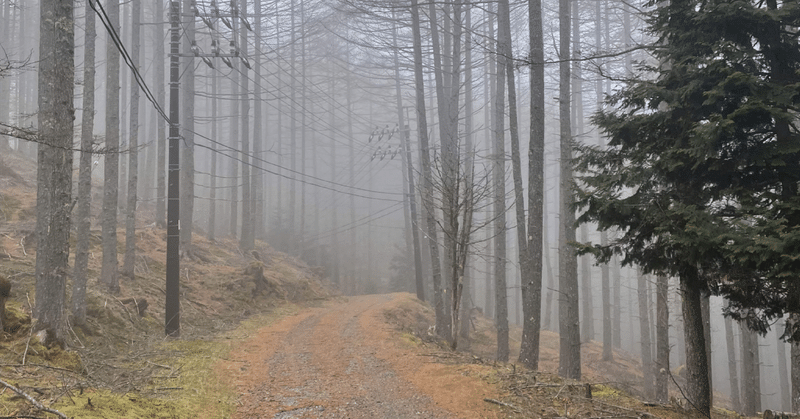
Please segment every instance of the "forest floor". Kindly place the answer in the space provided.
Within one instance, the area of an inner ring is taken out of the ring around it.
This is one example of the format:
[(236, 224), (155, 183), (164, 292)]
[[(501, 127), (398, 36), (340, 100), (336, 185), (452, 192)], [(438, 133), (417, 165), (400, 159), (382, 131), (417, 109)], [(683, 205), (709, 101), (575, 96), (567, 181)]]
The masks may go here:
[[(31, 331), (31, 309), (35, 302), (34, 287), (35, 239), (34, 230), (35, 162), (16, 153), (0, 155), (0, 274), (10, 279), (13, 288), (0, 338), (0, 378), (38, 402), (71, 418), (530, 418), (535, 417), (584, 418), (681, 418), (693, 416), (676, 401), (682, 399), (676, 386), (671, 391), (673, 402), (665, 406), (642, 402), (640, 361), (629, 353), (615, 352), (614, 362), (601, 361), (602, 344), (592, 341), (582, 345), (583, 381), (565, 381), (557, 376), (558, 334), (542, 331), (540, 372), (530, 372), (515, 364), (521, 330), (511, 327), (512, 364), (494, 362), (496, 332), (491, 321), (476, 312), (470, 337), (461, 351), (452, 351), (432, 336), (433, 313), (429, 305), (406, 293), (342, 297), (321, 275), (322, 271), (259, 242), (255, 254), (240, 253), (235, 238), (222, 238), (212, 242), (196, 233), (191, 252), (181, 260), (181, 338), (164, 338), (163, 323), (165, 231), (150, 224), (153, 211), (143, 204), (137, 236), (136, 278), (121, 278), (121, 293), (110, 295), (96, 279), (100, 269), (100, 227), (92, 225), (87, 324), (68, 326), (67, 348), (44, 346)], [(17, 393), (0, 384), (0, 418), (53, 418)], [(739, 417), (723, 409), (715, 409), (713, 418)], [(100, 196), (95, 194), (93, 212), (98, 215)], [(254, 266), (264, 274), (263, 281), (252, 275)], [(724, 396), (715, 395), (718, 404), (725, 405)], [(136, 308), (148, 301), (140, 316)], [(120, 250), (125, 237), (119, 230)], [(255, 281), (262, 281), (259, 294)]]

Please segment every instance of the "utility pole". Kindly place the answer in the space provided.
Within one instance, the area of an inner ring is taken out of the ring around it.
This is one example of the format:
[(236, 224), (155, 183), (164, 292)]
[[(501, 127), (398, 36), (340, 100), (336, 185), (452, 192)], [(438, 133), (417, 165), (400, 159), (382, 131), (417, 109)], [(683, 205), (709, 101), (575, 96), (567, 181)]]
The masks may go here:
[(179, 83), (180, 7), (179, 0), (170, 0), (170, 28), (171, 32), (170, 49), (170, 85), (168, 169), (167, 233), (166, 278), (165, 329), (166, 336), (179, 337), (180, 333), (180, 314), (179, 291), (180, 261), (179, 255), (180, 239), (179, 210), (179, 148), (180, 144), (179, 121)]
[[(166, 284), (165, 319), (165, 335), (175, 337), (180, 337), (180, 303), (179, 299), (180, 281), (180, 166), (179, 153), (181, 141), (179, 119), (179, 103), (180, 53), (180, 19), (181, 13), (180, 0), (170, 0), (170, 82), (169, 125), (167, 214)], [(229, 57), (239, 57), (246, 67), (251, 68), (245, 57), (240, 56), (238, 49), (232, 40), (230, 54), (220, 54), (220, 47), (213, 41), (211, 54), (203, 54), (199, 47), (193, 43), (191, 47), (191, 53), (183, 57), (200, 57), (209, 67), (214, 68), (210, 58), (219, 56), (228, 67), (232, 67)], [(215, 6), (213, 12), (214, 17), (230, 17), (237, 18), (236, 5), (232, 1), (230, 14), (221, 14)], [(192, 1), (192, 10), (186, 11), (193, 16), (198, 16), (213, 30), (213, 24), (205, 16), (201, 16)], [(240, 16), (244, 23), (249, 28), (244, 16)]]

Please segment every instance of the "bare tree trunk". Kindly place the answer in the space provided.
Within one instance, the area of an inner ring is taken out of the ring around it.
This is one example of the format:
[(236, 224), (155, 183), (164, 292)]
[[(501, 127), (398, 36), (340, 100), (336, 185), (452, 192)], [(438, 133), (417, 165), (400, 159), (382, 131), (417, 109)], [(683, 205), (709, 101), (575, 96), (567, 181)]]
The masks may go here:
[[(581, 54), (580, 1), (573, 0), (572, 21), (572, 43), (573, 47), (572, 56), (577, 59), (573, 61), (572, 90), (573, 125), (575, 132), (575, 138), (583, 138), (584, 133), (583, 90), (583, 82)], [(581, 302), (581, 335), (584, 342), (592, 341), (594, 334), (593, 305), (591, 287), (590, 255), (582, 255), (580, 259), (581, 268), (580, 283), (581, 290), (580, 294)], [(581, 241), (588, 242), (588, 227), (583, 223), (580, 227)]]
[[(430, 2), (428, 12), (430, 24), (434, 64), (433, 69), (437, 102), (439, 137), (441, 145), (442, 165), (441, 187), (443, 220), (444, 258), (446, 268), (445, 275), (434, 276), (434, 295), (436, 318), (436, 331), (439, 336), (452, 344), (453, 340), (452, 327), (453, 323), (448, 314), (447, 302), (445, 296), (447, 285), (441, 278), (452, 280), (451, 266), (454, 261), (453, 254), (455, 247), (455, 238), (453, 233), (454, 211), (454, 196), (457, 192), (453, 188), (454, 180), (452, 154), (455, 140), (452, 125), (451, 106), (450, 97), (446, 95), (443, 74), (442, 54), (439, 43), (439, 33), (435, 2)], [(435, 208), (431, 207), (429, 211), (434, 212)], [(446, 32), (445, 39), (450, 39)], [(444, 21), (449, 20), (446, 15)]]
[(34, 315), (37, 319), (36, 329), (45, 331), (58, 341), (63, 342), (67, 328), (64, 316), (66, 285), (68, 270), (72, 181), (72, 151), (74, 107), (73, 103), (75, 71), (74, 66), (74, 40), (73, 3), (54, 0), (42, 0), (40, 7), (40, 52), (38, 80), (39, 90), (39, 133), (41, 141), (38, 149), (36, 219), (37, 248), (35, 269), (36, 283), (36, 302)]
[[(603, 361), (613, 361), (613, 340), (611, 310), (610, 280), (608, 263), (601, 264), (601, 277), (603, 317)], [(601, 5), (601, 1), (595, 1), (595, 48), (600, 51), (603, 47), (602, 40), (602, 26), (603, 18)], [(603, 109), (603, 83), (602, 79), (598, 77), (595, 82), (596, 109), (597, 113)], [(600, 240), (601, 246), (606, 246), (608, 241), (606, 231), (602, 231)], [(598, 146), (603, 147), (605, 142), (601, 134), (598, 129), (597, 134)], [(599, 67), (603, 62), (598, 59), (596, 65)]]
[(658, 402), (662, 403), (666, 403), (668, 399), (668, 381), (670, 373), (669, 350), (669, 319), (668, 296), (668, 278), (664, 275), (658, 275), (656, 286), (656, 327), (657, 331), (656, 340), (656, 374), (655, 397)]
[[(572, 181), (572, 137), (570, 123), (570, 62), (564, 59), (560, 64), (559, 79), (560, 157), (560, 183), (559, 260), (559, 330), (560, 336), (559, 375), (566, 378), (581, 379), (579, 312), (577, 266), (575, 251), (571, 244), (575, 239), (575, 212), (572, 206), (573, 200)], [(565, 58), (570, 57), (570, 0), (559, 0), (559, 24), (560, 42), (559, 55)]]
[[(425, 200), (423, 205), (426, 217), (426, 225), (431, 257), (431, 267), (434, 286), (434, 294), (441, 293), (441, 268), (438, 249), (438, 237), (431, 199), (433, 195), (433, 190), (427, 120), (424, 92), (424, 86), (422, 62), (422, 48), (419, 15), (419, 7), (416, 0), (412, 0), (411, 12), (412, 16), (412, 25), (414, 48), (414, 59), (415, 77), (417, 122), (419, 139), (421, 151), (422, 179), (423, 184), (422, 195)], [(435, 307), (437, 311), (437, 319), (443, 316), (443, 302), (440, 295), (439, 299), (435, 297)]]
[[(412, 24), (414, 33), (415, 75), (417, 94), (417, 112), (418, 128), (420, 136), (420, 146), (422, 150), (423, 185), (423, 196), (425, 200), (424, 204), (426, 213), (429, 243), (431, 255), (432, 274), (434, 289), (434, 306), (436, 317), (436, 324), (437, 334), (442, 336), (450, 331), (445, 314), (440, 257), (439, 254), (437, 224), (434, 216), (433, 187), (430, 158), (430, 148), (427, 131), (427, 120), (424, 102), (424, 87), (421, 48), (421, 37), (419, 23), (419, 12), (416, 0), (412, 0)], [(431, 17), (431, 31), (436, 30), (435, 13)], [(436, 40), (439, 34), (433, 33), (432, 38)], [(433, 49), (438, 49), (438, 41)], [(430, 2), (430, 7), (435, 8), (434, 4)]]
[(253, 203), (251, 211), (253, 226), (251, 240), (255, 247), (255, 239), (264, 239), (265, 202), (263, 162), (264, 157), (263, 152), (263, 119), (264, 115), (262, 107), (262, 75), (261, 71), (262, 27), (261, 23), (262, 17), (262, 5), (261, 0), (255, 0), (253, 15), (255, 22), (255, 46), (253, 55), (254, 59), (254, 79), (256, 80), (254, 88), (253, 149), (254, 155), (251, 180)]
[(621, 297), (622, 288), (621, 283), (621, 269), (619, 260), (616, 254), (612, 259), (611, 284), (613, 296), (613, 301), (611, 305), (612, 336), (613, 348), (621, 348), (621, 332), (622, 328)]
[[(251, 251), (255, 248), (252, 214), (252, 195), (250, 165), (250, 139), (249, 134), (250, 121), (249, 117), (250, 109), (250, 94), (248, 70), (243, 64), (240, 68), (242, 75), (242, 87), (240, 100), (241, 110), (241, 155), (242, 203), (241, 208), (242, 214), (241, 231), (239, 243), (240, 249), (246, 253)], [(247, 36), (247, 30), (242, 26), (240, 30), (240, 55), (248, 57)], [(241, 19), (247, 20), (247, 0), (241, 0), (240, 7)]]
[[(5, 77), (0, 77), (0, 98), (4, 98), (0, 102), (0, 123), (10, 123), (9, 113), (10, 109), (11, 77), (7, 76)], [(14, 26), (14, 22), (11, 17), (11, 5), (12, 1), (7, 0), (2, 2), (2, 15), (3, 27), (2, 34), (3, 40), (12, 40), (12, 31)], [(5, 150), (9, 148), (8, 137), (0, 135), (0, 150)], [(9, 44), (13, 45), (13, 41)]]
[[(506, 237), (505, 178), (505, 142), (504, 131), (505, 109), (505, 85), (506, 65), (508, 65), (508, 57), (503, 54), (504, 49), (498, 35), (497, 44), (497, 65), (496, 86), (493, 109), (494, 113), (493, 129), (494, 135), (493, 159), (494, 163), (492, 173), (494, 193), (494, 249), (495, 301), (496, 305), (495, 316), (495, 323), (497, 331), (497, 360), (501, 362), (507, 362), (509, 355), (509, 337), (506, 268)], [(498, 29), (502, 25), (498, 20)]]
[[(395, 73), (395, 89), (400, 135), (402, 160), (406, 171), (407, 198), (409, 210), (408, 216), (411, 240), (411, 251), (413, 255), (415, 278), (414, 287), (417, 297), (421, 301), (425, 301), (421, 254), (417, 221), (416, 196), (414, 181), (414, 174), (409, 143), (410, 139), (409, 121), (405, 120), (402, 97), (399, 59), (398, 55), (397, 26), (394, 21), (392, 34), (394, 47), (393, 54)], [(469, 57), (466, 65), (470, 65)]]
[[(503, 69), (506, 73), (508, 92), (509, 116), (509, 126), (511, 146), (512, 173), (514, 188), (514, 195), (517, 237), (517, 246), (521, 275), (521, 283), (527, 284), (532, 281), (530, 268), (531, 262), (528, 252), (528, 238), (525, 214), (524, 191), (522, 181), (522, 175), (518, 128), (516, 98), (516, 90), (513, 65), (508, 64), (512, 59), (512, 42), (510, 25), (510, 13), (508, 0), (499, 0), (498, 5), (498, 53), (504, 61)], [(523, 299), (527, 298), (527, 287), (522, 287)]]
[(530, 94), (531, 98), (530, 115), (528, 178), (528, 200), (527, 249), (528, 273), (522, 279), (523, 332), (519, 360), (522, 364), (534, 371), (538, 370), (541, 321), (542, 276), (544, 189), (544, 71), (542, 13), (541, 0), (531, 0), (528, 5), (529, 9), (529, 32), (531, 71)]
[[(106, 90), (105, 154), (104, 171), (104, 193), (103, 198), (102, 233), (103, 260), (100, 279), (108, 288), (111, 293), (115, 294), (119, 292), (117, 245), (117, 216), (119, 168), (120, 118), (119, 114), (120, 72), (120, 54), (114, 43), (108, 38), (106, 45), (106, 67), (107, 71)], [(107, 4), (106, 9), (110, 23), (118, 34), (120, 29), (119, 18), (119, 2), (112, 1)]]
[(295, 0), (291, 0), (290, 5), (290, 69), (290, 119), (290, 165), (291, 171), (290, 180), (288, 188), (289, 195), (288, 206), (288, 231), (290, 235), (290, 254), (297, 255), (297, 250), (295, 238), (296, 230), (296, 185), (295, 178), (297, 171), (297, 131), (296, 104), (297, 78), (295, 73), (297, 65), (296, 60), (296, 45), (297, 41), (296, 37), (295, 16)]
[[(211, 160), (210, 165), (210, 182), (209, 213), (207, 237), (209, 241), (215, 241), (216, 225), (216, 193), (217, 185), (216, 187), (217, 173), (217, 151), (215, 142), (210, 142), (211, 151), (210, 156)], [(212, 69), (211, 74), (211, 112), (212, 116), (211, 127), (211, 134), (212, 138), (218, 138), (217, 116), (218, 114), (218, 80), (216, 71)]]
[[(465, 107), (465, 115), (464, 126), (466, 154), (465, 158), (466, 174), (465, 178), (470, 184), (474, 176), (474, 165), (475, 149), (473, 143), (473, 87), (472, 72), (473, 68), (472, 49), (472, 36), (473, 30), (471, 16), (471, 7), (466, 7), (465, 12), (465, 22), (466, 34), (464, 42), (465, 60), (464, 74), (465, 78), (465, 93), (464, 97)], [(472, 302), (473, 277), (472, 272), (472, 264), (467, 256), (465, 257), (463, 269), (463, 293), (461, 299), (461, 310), (466, 315), (461, 316), (459, 336), (462, 342), (462, 348), (469, 348), (469, 342)], [(465, 198), (468, 208), (464, 209), (473, 215), (477, 204), (473, 186), (468, 186), (466, 190), (467, 194)]]
[(736, 355), (736, 350), (732, 321), (730, 317), (725, 317), (724, 320), (725, 326), (728, 362), (728, 368), (730, 383), (730, 397), (733, 410), (737, 412), (741, 411), (741, 403), (739, 387), (738, 372), (737, 374), (738, 366)]
[[(228, 137), (230, 142), (229, 147), (235, 150), (239, 147), (240, 128), (239, 117), (239, 102), (234, 99), (239, 97), (240, 92), (239, 71), (238, 73), (239, 64), (237, 60), (233, 60), (233, 69), (231, 77), (230, 90), (233, 100), (229, 101), (229, 120)], [(238, 195), (239, 173), (239, 164), (234, 152), (234, 156), (229, 159), (229, 179), (228, 184), (230, 204), (230, 214), (228, 230), (231, 237), (237, 237), (238, 229), (239, 193)]]
[[(545, 308), (543, 314), (543, 328), (546, 330), (555, 330), (554, 322), (552, 321), (553, 305), (556, 282), (550, 252), (551, 248), (551, 244), (549, 240), (549, 233), (543, 229), (543, 255), (547, 276), (547, 280), (545, 304)], [(549, 226), (549, 215), (546, 191), (543, 195), (543, 226)]]
[[(129, 143), (128, 185), (127, 192), (126, 236), (125, 255), (121, 274), (131, 279), (135, 279), (136, 241), (136, 217), (138, 174), (138, 154), (139, 143), (138, 139), (139, 123), (139, 85), (133, 81), (130, 86), (131, 92), (130, 104), (129, 131), (130, 138)], [(133, 67), (138, 69), (140, 60), (140, 34), (142, 6), (140, 1), (132, 1), (131, 33), (132, 39), (130, 55)]]
[(78, 325), (84, 324), (86, 320), (86, 298), (87, 270), (89, 254), (91, 191), (92, 184), (91, 177), (94, 140), (93, 131), (94, 127), (95, 79), (95, 47), (96, 27), (95, 14), (91, 1), (86, 1), (84, 13), (85, 17), (84, 28), (85, 34), (84, 49), (83, 90), (81, 132), (81, 150), (80, 157), (77, 201), (75, 218), (76, 232), (76, 247), (72, 297), (71, 301), (72, 323)]
[(642, 273), (638, 273), (638, 294), (641, 349), (641, 355), (643, 371), (644, 387), (645, 397), (651, 400), (654, 396), (654, 367), (652, 359), (652, 351), (650, 337), (650, 332), (649, 309), (646, 279)]

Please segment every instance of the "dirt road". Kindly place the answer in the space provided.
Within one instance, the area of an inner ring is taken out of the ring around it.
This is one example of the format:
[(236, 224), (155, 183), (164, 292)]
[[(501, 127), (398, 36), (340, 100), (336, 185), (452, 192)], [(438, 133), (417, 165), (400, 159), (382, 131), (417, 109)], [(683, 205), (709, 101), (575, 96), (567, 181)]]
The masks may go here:
[(491, 387), (465, 367), (435, 363), (418, 348), (401, 341), (398, 334), (385, 320), (384, 309), (410, 303), (406, 294), (352, 297), (328, 303), (323, 308), (309, 308), (261, 329), (236, 349), (222, 368), (239, 392), (239, 408), (234, 418), (471, 418), (500, 417), (497, 409), (482, 400), (487, 397), (496, 397)]

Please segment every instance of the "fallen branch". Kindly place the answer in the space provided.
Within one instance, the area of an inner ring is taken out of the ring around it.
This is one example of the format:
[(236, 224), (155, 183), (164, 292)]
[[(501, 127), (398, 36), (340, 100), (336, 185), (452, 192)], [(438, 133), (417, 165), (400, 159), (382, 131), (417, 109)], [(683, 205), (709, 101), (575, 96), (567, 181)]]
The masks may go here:
[(4, 381), (0, 378), (0, 384), (1, 384), (18, 394), (27, 400), (32, 404), (38, 409), (42, 411), (54, 414), (63, 419), (68, 419), (68, 417), (62, 413), (54, 409), (46, 407), (32, 397), (27, 394), (21, 390)]
[(499, 400), (488, 398), (484, 398), (484, 401), (487, 402), (510, 408), (518, 412), (519, 412), (519, 409), (515, 406), (509, 403), (504, 402)]

